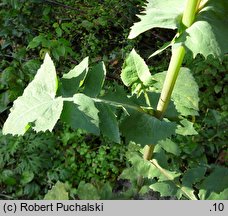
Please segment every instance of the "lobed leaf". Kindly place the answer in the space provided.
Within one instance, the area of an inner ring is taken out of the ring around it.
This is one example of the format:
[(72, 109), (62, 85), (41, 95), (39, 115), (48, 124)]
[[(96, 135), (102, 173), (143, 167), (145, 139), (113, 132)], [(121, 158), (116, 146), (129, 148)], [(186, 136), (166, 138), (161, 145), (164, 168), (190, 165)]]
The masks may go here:
[(136, 37), (140, 34), (152, 28), (158, 28), (156, 27), (162, 28), (175, 29), (180, 25), (181, 21), (181, 19), (185, 4), (186, 0), (168, 0), (170, 1), (162, 0), (147, 0), (147, 3), (142, 15), (137, 15), (140, 19), (140, 21), (134, 24), (131, 28), (130, 35), (129, 33), (128, 39), (132, 39)]
[(63, 103), (63, 99), (60, 97), (55, 98), (56, 91), (58, 87), (56, 73), (54, 65), (51, 59), (47, 53), (44, 60), (44, 61), (33, 80), (25, 89), (22, 96), (18, 97), (14, 102), (14, 104), (10, 111), (11, 112), (6, 121), (3, 127), (3, 134), (23, 135), (29, 127), (32, 127), (36, 132), (49, 130), (51, 131), (59, 118), (62, 110)]
[(202, 54), (206, 59), (208, 55), (212, 55), (216, 58), (222, 59), (224, 55), (228, 52), (228, 45), (227, 41), (228, 35), (228, 27), (227, 29), (228, 23), (227, 15), (228, 7), (228, 0), (222, 0), (216, 1), (212, 0), (208, 0), (203, 7), (199, 12), (196, 17), (195, 22), (188, 28), (186, 30), (179, 38), (176, 42), (176, 44), (183, 44), (186, 48), (192, 52), (194, 58), (198, 54)]
[[(188, 49), (192, 53), (194, 58), (198, 54), (202, 54), (206, 58), (211, 55), (222, 60), (223, 56), (228, 52), (228, 45), (227, 41), (228, 35), (228, 28), (227, 30), (228, 22), (227, 16), (228, 6), (228, 0), (221, 0), (217, 1), (211, 0), (207, 0), (203, 6), (196, 14), (195, 20), (193, 24), (187, 29), (183, 29), (182, 18), (186, 2), (186, 0), (148, 0), (144, 12), (143, 10), (144, 15), (138, 15), (140, 21), (134, 24), (131, 28), (129, 39), (131, 39), (148, 30), (154, 28), (160, 28), (177, 29), (180, 34), (179, 38), (175, 39), (175, 43), (172, 47), (182, 45)], [(155, 54), (168, 47), (164, 47), (160, 49), (162, 50), (155, 52)]]

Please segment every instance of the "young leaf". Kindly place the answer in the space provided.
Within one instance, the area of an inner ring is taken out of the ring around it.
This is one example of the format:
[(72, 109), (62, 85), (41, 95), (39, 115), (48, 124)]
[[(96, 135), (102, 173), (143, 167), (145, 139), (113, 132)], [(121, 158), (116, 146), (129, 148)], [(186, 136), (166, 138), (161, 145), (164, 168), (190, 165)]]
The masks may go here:
[(91, 97), (97, 97), (100, 92), (104, 82), (106, 73), (106, 69), (104, 64), (105, 63), (101, 62), (96, 65), (90, 70), (89, 70), (84, 83), (85, 88), (84, 89), (83, 93)]
[(63, 104), (63, 100), (61, 97), (55, 98), (57, 88), (58, 88), (55, 68), (53, 63), (51, 59), (47, 53), (44, 60), (33, 81), (28, 85), (24, 91), (22, 96), (18, 97), (14, 102), (11, 112), (6, 121), (3, 128), (3, 134), (23, 135), (30, 126), (30, 123), (34, 123), (33, 129), (38, 132), (41, 131), (52, 130), (54, 126), (59, 118), (61, 113)]
[(63, 97), (71, 97), (75, 94), (76, 94), (79, 88), (82, 84), (83, 83), (88, 71), (88, 62), (89, 58), (87, 57), (83, 59), (81, 63), (76, 66), (66, 74), (64, 74), (60, 81), (61, 81), (61, 83), (59, 91)]
[(150, 85), (151, 81), (151, 75), (148, 67), (143, 59), (138, 55), (134, 49), (133, 49), (129, 55), (126, 59), (124, 63), (121, 75), (121, 78), (123, 82), (126, 86), (130, 86), (134, 84), (136, 81), (137, 83), (141, 82), (146, 86)]

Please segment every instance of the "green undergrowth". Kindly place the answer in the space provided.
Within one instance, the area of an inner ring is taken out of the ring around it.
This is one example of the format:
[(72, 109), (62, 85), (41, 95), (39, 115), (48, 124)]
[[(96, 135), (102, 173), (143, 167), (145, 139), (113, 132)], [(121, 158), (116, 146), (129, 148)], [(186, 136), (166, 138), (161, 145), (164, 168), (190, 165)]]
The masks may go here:
[(49, 133), (35, 134), (31, 131), (25, 137), (1, 136), (0, 151), (0, 199), (41, 199), (50, 187), (58, 181), (67, 182), (72, 187), (76, 188), (81, 181), (90, 182), (96, 185), (100, 182), (109, 182), (113, 185), (120, 173), (125, 166), (125, 156), (126, 148), (119, 144), (113, 143), (104, 138), (100, 138), (86, 134), (80, 130), (74, 132), (68, 127), (64, 126), (61, 130), (53, 134)]

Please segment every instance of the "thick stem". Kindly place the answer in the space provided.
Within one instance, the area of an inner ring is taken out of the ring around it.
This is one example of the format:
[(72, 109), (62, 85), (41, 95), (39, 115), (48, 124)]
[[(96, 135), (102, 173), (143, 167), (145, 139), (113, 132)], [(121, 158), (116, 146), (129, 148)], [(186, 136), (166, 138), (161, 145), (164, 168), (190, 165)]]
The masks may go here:
[(156, 117), (160, 119), (162, 119), (165, 112), (168, 106), (171, 96), (176, 80), (178, 76), (181, 65), (182, 64), (185, 53), (185, 50), (183, 46), (181, 46), (173, 50), (173, 51), (169, 66), (168, 70), (163, 86), (160, 98), (157, 106)]
[(144, 150), (143, 159), (146, 160), (151, 160), (153, 154), (154, 146), (155, 145), (146, 145)]
[[(162, 119), (170, 101), (171, 96), (176, 80), (178, 76), (181, 65), (182, 64), (185, 53), (185, 48), (181, 46), (173, 50), (172, 55), (167, 73), (163, 86), (163, 87), (159, 101), (157, 107), (157, 111), (156, 116), (160, 119)], [(186, 28), (191, 26), (194, 21), (196, 12), (197, 12), (198, 7), (201, 0), (188, 0), (183, 14), (182, 22)]]
[[(178, 76), (181, 65), (182, 64), (185, 53), (185, 48), (182, 46), (179, 47), (173, 50), (173, 51), (169, 66), (166, 77), (164, 82), (162, 91), (159, 100), (157, 107), (156, 116), (157, 118), (162, 119), (170, 101), (172, 92), (175, 85), (176, 80)], [(202, 0), (188, 0), (184, 11), (182, 21), (183, 25), (187, 28), (191, 26), (194, 21), (197, 10), (201, 1)], [(145, 149), (143, 158), (149, 161), (152, 157), (154, 146), (155, 145), (148, 145)]]

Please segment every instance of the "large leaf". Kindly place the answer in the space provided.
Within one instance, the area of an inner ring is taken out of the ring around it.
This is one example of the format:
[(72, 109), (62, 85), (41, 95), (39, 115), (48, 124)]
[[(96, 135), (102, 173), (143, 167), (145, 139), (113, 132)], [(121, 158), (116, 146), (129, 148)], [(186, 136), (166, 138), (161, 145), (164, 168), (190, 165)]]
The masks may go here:
[(177, 41), (177, 43), (183, 43), (184, 46), (192, 52), (194, 57), (199, 53), (206, 57), (211, 54), (215, 57), (221, 59), (228, 51), (228, 27), (227, 29), (228, 23), (227, 15), (228, 11), (228, 0), (222, 0), (216, 1), (212, 0), (208, 0), (201, 11), (199, 12), (193, 25), (188, 28), (180, 37)]
[(121, 78), (123, 82), (126, 86), (130, 86), (134, 84), (135, 83), (140, 83), (138, 82), (144, 83), (142, 84), (146, 86), (150, 85), (151, 81), (151, 75), (148, 67), (145, 62), (137, 53), (134, 48), (126, 59), (124, 63), (121, 75)]
[(75, 129), (80, 128), (85, 130), (88, 132), (93, 133), (99, 135), (99, 123), (98, 110), (95, 106), (95, 104), (93, 100), (89, 97), (83, 94), (79, 93), (74, 95), (71, 102), (68, 101), (64, 102), (64, 106), (63, 111), (61, 117), (61, 119), (67, 123), (73, 128)]
[(103, 62), (101, 62), (96, 65), (90, 70), (89, 70), (85, 80), (84, 85), (85, 85), (83, 93), (91, 97), (97, 97), (101, 90), (105, 79), (106, 71), (105, 66)]
[(227, 41), (228, 35), (228, 21), (227, 17), (228, 5), (228, 0), (221, 0), (217, 1), (211, 0), (203, 1), (206, 2), (201, 9), (196, 15), (195, 21), (190, 27), (183, 31), (183, 26), (180, 25), (185, 5), (187, 1), (185, 0), (149, 0), (145, 8), (144, 15), (140, 15), (138, 16), (141, 20), (133, 25), (130, 32), (129, 37), (130, 39), (134, 38), (140, 34), (150, 29), (158, 27), (160, 28), (177, 29), (182, 33), (173, 46), (182, 44), (189, 50), (192, 52), (194, 57), (198, 54), (202, 54), (205, 58), (211, 54), (217, 58), (222, 59), (224, 55), (228, 52), (228, 45)]
[(165, 120), (159, 120), (156, 118), (150, 115), (143, 113), (137, 112), (135, 112), (128, 116), (121, 122), (120, 129), (123, 135), (126, 137), (127, 141), (133, 141), (139, 144), (144, 145), (152, 144), (155, 145), (158, 141), (166, 138), (174, 134), (175, 134), (175, 132), (176, 124)]
[(152, 28), (156, 28), (157, 27), (161, 28), (176, 29), (179, 25), (181, 21), (181, 16), (183, 12), (186, 0), (168, 0), (170, 1), (164, 0), (146, 0), (148, 1), (145, 8), (145, 11), (143, 11), (144, 15), (139, 15), (137, 16), (141, 19), (140, 22), (135, 23), (131, 28), (131, 30), (128, 38), (131, 39), (136, 37), (140, 34)]
[(51, 131), (59, 118), (61, 113), (63, 104), (63, 100), (61, 97), (55, 98), (56, 91), (58, 87), (57, 82), (56, 73), (54, 65), (51, 59), (47, 53), (44, 60), (33, 81), (28, 85), (24, 91), (22, 96), (18, 97), (18, 99), (14, 101), (14, 105), (11, 109), (11, 112), (3, 127), (3, 133), (5, 134), (9, 133), (15, 135), (23, 135), (30, 126), (37, 132), (42, 131), (50, 130)]
[[(198, 86), (193, 77), (189, 69), (185, 68), (181, 68), (173, 91), (171, 96), (174, 103), (178, 112), (182, 114), (183, 116), (192, 115), (197, 115), (198, 113), (198, 104), (199, 100), (198, 93)], [(158, 82), (154, 84), (154, 87), (156, 87), (158, 91), (161, 91), (165, 78), (167, 72), (161, 72), (163, 73), (158, 73), (152, 76)]]
[(62, 96), (67, 97), (71, 97), (75, 94), (76, 94), (79, 88), (82, 84), (87, 74), (88, 70), (88, 57), (85, 57), (82, 62), (76, 66), (66, 74), (65, 73), (61, 79), (61, 84), (59, 92), (60, 92)]

